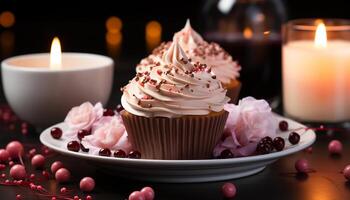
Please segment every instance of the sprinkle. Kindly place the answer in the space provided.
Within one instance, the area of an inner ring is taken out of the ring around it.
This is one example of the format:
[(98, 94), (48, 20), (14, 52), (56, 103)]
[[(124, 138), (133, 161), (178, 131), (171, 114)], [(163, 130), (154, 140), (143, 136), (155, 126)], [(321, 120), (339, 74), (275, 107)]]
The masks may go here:
[(162, 73), (162, 72), (159, 68), (157, 71), (158, 75), (161, 75)]
[(207, 83), (206, 85), (208, 89), (210, 86), (211, 85)]
[(212, 78), (215, 79), (216, 79), (216, 75), (213, 75)]

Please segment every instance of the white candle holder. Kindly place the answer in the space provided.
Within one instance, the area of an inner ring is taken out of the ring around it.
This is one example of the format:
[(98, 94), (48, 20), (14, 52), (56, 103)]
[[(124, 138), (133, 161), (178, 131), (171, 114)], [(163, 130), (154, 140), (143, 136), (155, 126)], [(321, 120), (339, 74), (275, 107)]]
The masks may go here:
[(350, 21), (341, 19), (299, 19), (291, 21), (284, 25), (283, 30), (282, 66), (283, 86), (283, 99), (284, 111), (288, 115), (303, 121), (316, 122), (330, 122), (332, 123), (350, 121)]
[(109, 98), (111, 92), (113, 79), (113, 60), (105, 56), (82, 53), (62, 53), (62, 69), (50, 69), (50, 53), (43, 53), (41, 54), (33, 54), (13, 57), (5, 60), (1, 63), (2, 67), (2, 79), (5, 96), (9, 104), (16, 114), (22, 119), (43, 128), (47, 126), (64, 120), (65, 115), (73, 106), (77, 106), (86, 101), (93, 103), (100, 102), (105, 105)]

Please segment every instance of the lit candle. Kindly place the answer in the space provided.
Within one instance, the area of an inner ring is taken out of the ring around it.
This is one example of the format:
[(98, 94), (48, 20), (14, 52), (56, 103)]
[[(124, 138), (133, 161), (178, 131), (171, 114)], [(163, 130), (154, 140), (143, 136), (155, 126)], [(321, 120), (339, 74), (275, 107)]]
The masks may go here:
[(2, 76), (3, 86), (6, 98), (11, 107), (20, 118), (24, 120), (43, 127), (62, 121), (69, 109), (86, 101), (94, 103), (99, 102), (106, 104), (111, 93), (113, 76), (113, 60), (108, 57), (100, 55), (83, 53), (62, 53), (60, 43), (57, 37), (53, 39), (50, 53), (31, 54), (18, 56), (7, 59), (2, 62)]
[[(283, 47), (283, 89), (284, 109), (287, 114), (291, 116), (305, 121), (322, 122), (342, 122), (350, 119), (350, 42), (349, 33), (350, 29), (348, 25), (344, 25), (344, 21), (339, 26), (333, 21), (332, 25), (327, 26), (322, 22), (316, 20), (316, 25), (294, 24), (299, 21), (295, 21), (286, 26), (291, 30), (285, 30), (284, 35), (286, 41)], [(327, 41), (327, 35), (330, 36)]]

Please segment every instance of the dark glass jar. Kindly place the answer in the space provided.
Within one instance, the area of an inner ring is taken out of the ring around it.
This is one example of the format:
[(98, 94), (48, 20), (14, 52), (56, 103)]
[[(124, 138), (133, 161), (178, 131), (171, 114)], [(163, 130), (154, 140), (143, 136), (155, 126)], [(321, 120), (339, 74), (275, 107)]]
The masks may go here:
[(202, 34), (206, 40), (217, 42), (226, 50), (239, 62), (242, 67), (240, 78), (242, 85), (241, 96), (253, 96), (257, 98), (271, 98), (280, 94), (281, 86), (281, 25), (286, 21), (286, 13), (283, 3), (279, 0), (207, 0), (204, 5), (202, 11)]

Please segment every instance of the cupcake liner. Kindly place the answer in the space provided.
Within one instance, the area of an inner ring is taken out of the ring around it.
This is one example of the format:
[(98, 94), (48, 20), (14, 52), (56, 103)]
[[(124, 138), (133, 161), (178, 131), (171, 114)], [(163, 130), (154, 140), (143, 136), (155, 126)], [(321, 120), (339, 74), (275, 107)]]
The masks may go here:
[(231, 86), (226, 87), (227, 91), (226, 96), (230, 97), (230, 102), (228, 103), (232, 103), (236, 104), (238, 100), (239, 95), (242, 85), (238, 80), (236, 85), (235, 83), (235, 85), (230, 87)]
[(224, 111), (217, 113), (211, 113), (205, 116), (185, 116), (176, 118), (156, 117), (144, 117), (134, 115), (124, 110), (121, 114), (123, 120), (131, 143), (135, 149), (141, 152), (142, 158), (149, 159), (185, 160), (188, 159), (206, 159), (212, 157), (212, 152), (216, 144), (221, 137), (228, 116), (228, 112)]

